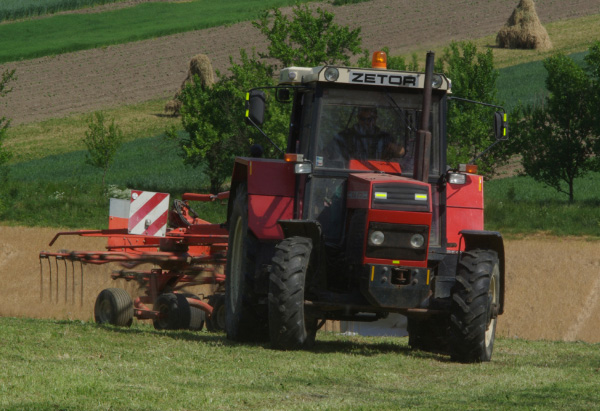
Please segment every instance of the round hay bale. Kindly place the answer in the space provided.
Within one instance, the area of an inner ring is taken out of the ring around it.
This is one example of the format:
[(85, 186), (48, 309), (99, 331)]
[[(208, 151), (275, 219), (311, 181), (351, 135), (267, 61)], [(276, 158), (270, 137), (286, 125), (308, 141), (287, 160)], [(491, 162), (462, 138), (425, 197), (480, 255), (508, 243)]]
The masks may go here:
[(513, 12), (505, 25), (497, 34), (496, 41), (498, 46), (504, 48), (534, 49), (541, 50), (548, 50), (552, 48), (552, 44), (546, 30), (542, 25), (535, 9), (535, 5), (533, 0), (520, 0), (520, 2)]
[(181, 102), (178, 97), (187, 84), (192, 83), (194, 76), (198, 76), (202, 88), (211, 88), (215, 82), (215, 77), (213, 68), (210, 60), (208, 56), (203, 54), (198, 54), (190, 60), (188, 72), (186, 77), (182, 83), (179, 90), (174, 97), (173, 100), (167, 102), (164, 109), (166, 113), (174, 116), (178, 115), (181, 108)]

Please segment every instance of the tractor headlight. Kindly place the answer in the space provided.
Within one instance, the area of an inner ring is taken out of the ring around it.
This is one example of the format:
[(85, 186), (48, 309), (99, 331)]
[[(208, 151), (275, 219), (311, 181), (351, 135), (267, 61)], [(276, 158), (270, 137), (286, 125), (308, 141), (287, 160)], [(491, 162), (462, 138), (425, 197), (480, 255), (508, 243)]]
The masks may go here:
[(373, 245), (378, 246), (382, 245), (385, 239), (385, 237), (382, 231), (372, 231), (369, 237), (369, 241), (370, 245)]
[(337, 81), (339, 77), (339, 73), (338, 69), (333, 67), (328, 67), (330, 68), (327, 68), (324, 74), (326, 80), (329, 81), (334, 82), (332, 81)]
[(442, 77), (438, 74), (434, 74), (432, 78), (432, 87), (436, 89), (440, 87), (442, 85), (443, 81)]
[(425, 241), (425, 239), (423, 235), (417, 233), (417, 234), (412, 235), (412, 237), (410, 239), (410, 243), (413, 248), (420, 248), (424, 245)]

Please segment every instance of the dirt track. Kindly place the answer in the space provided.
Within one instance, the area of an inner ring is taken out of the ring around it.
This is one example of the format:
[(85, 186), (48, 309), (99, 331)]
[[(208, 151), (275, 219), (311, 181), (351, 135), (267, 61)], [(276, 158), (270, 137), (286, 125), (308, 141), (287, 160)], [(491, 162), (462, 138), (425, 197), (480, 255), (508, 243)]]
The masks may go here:
[[(498, 324), (498, 333), (502, 336), (530, 339), (600, 342), (600, 243), (574, 238), (562, 239), (541, 237), (533, 239), (508, 241), (506, 245), (507, 264), (506, 309)], [(44, 284), (44, 301), (40, 301), (40, 267), (37, 256), (41, 250), (50, 251), (47, 244), (55, 233), (54, 229), (0, 227), (0, 237), (4, 240), (0, 246), (0, 280), (5, 286), (0, 299), (0, 316), (22, 316), (38, 318), (63, 318), (89, 320), (93, 318), (93, 308), (96, 296), (103, 288), (119, 286), (135, 294), (136, 288), (134, 283), (114, 283), (109, 276), (111, 268), (106, 266), (86, 266), (84, 270), (84, 301), (81, 307), (79, 290), (80, 280), (79, 266), (75, 266), (76, 296), (73, 304), (71, 290), (71, 269), (69, 265), (69, 285), (65, 304), (64, 275), (59, 276), (58, 303), (51, 303), (47, 283), (47, 268)], [(61, 249), (78, 250), (103, 250), (104, 244), (103, 239), (62, 237), (52, 251)]]
[[(229, 64), (229, 56), (239, 57), (238, 49), (265, 51), (266, 44), (260, 33), (247, 22), (230, 26), (204, 30), (104, 48), (0, 65), (0, 72), (13, 68), (17, 69), (18, 81), (12, 84), (15, 90), (2, 100), (0, 115), (13, 119), (14, 125), (148, 100), (154, 98), (172, 96), (185, 78), (190, 58), (199, 53), (208, 54), (215, 68), (224, 71)], [(333, 11), (339, 24), (362, 28), (363, 46), (372, 51), (387, 45), (394, 54), (403, 53), (447, 43), (451, 40), (465, 40), (497, 33), (518, 3), (518, 0), (436, 0), (424, 2), (415, 0), (373, 0), (368, 2), (338, 7), (320, 4), (325, 8)], [(599, 0), (573, 0), (569, 1), (537, 0), (536, 5), (542, 23), (600, 13)]]

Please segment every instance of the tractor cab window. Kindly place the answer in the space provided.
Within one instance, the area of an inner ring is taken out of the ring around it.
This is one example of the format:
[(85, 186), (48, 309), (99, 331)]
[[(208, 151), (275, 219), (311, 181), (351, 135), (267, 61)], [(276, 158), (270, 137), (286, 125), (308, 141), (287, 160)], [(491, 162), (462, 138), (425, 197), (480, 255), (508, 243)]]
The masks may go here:
[[(414, 155), (417, 132), (420, 122), (422, 94), (416, 93), (335, 89), (324, 89), (322, 98), (317, 140), (316, 167), (361, 170), (384, 170), (409, 175), (413, 174)], [(437, 154), (435, 143), (438, 139), (437, 126), (434, 120), (439, 112), (435, 103), (431, 121), (433, 138), (431, 164), (433, 169), (439, 173), (438, 161), (433, 161)]]

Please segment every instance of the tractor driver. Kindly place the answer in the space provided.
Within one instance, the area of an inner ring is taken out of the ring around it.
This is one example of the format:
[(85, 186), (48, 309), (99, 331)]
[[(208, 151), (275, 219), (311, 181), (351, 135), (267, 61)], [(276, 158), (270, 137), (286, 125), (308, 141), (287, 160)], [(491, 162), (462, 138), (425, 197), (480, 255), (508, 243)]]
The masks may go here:
[(399, 158), (404, 156), (405, 150), (403, 146), (397, 144), (389, 133), (382, 130), (376, 125), (377, 117), (377, 109), (374, 107), (362, 107), (358, 109), (356, 124), (338, 133), (334, 139), (338, 147), (340, 153), (347, 162), (349, 159), (364, 160), (390, 160), (394, 158)]

